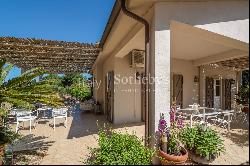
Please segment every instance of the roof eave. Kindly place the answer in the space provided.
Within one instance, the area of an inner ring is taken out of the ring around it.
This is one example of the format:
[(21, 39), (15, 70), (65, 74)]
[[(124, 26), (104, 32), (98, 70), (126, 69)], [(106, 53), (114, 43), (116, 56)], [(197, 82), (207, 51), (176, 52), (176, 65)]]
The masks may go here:
[(112, 27), (116, 20), (121, 10), (121, 4), (120, 0), (116, 0), (116, 1), (112, 9), (112, 11), (109, 18), (104, 31), (102, 37), (100, 41), (100, 47), (103, 48), (108, 37), (110, 32), (111, 32)]

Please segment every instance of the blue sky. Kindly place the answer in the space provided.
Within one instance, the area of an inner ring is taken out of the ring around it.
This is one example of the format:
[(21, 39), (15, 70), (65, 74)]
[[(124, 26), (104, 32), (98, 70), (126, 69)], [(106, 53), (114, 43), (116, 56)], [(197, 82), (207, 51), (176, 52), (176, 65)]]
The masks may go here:
[[(0, 0), (0, 18), (1, 22), (0, 29), (0, 36), (27, 37), (55, 40), (74, 41), (92, 43), (99, 42), (112, 9), (115, 0)], [(20, 69), (15, 68), (7, 79), (20, 75)]]

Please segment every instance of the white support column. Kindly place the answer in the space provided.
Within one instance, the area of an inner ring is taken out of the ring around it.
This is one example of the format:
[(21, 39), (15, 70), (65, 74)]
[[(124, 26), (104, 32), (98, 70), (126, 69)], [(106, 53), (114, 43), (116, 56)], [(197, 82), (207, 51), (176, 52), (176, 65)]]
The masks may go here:
[[(168, 24), (159, 20), (162, 20), (159, 18), (161, 14), (157, 8), (157, 4), (155, 7), (155, 15), (152, 22), (151, 29), (151, 53), (150, 58), (151, 56), (150, 63), (150, 88), (149, 99), (150, 97), (149, 104), (149, 135), (151, 136), (155, 135), (156, 131), (157, 131), (161, 113), (164, 113), (166, 119), (168, 124), (170, 124), (170, 118), (169, 114), (171, 105), (170, 102), (171, 97), (170, 86), (171, 88), (170, 81), (171, 76), (170, 65), (170, 28), (165, 29), (161, 28), (167, 26), (162, 24)], [(152, 76), (156, 80), (152, 84)], [(151, 142), (151, 146), (153, 146), (155, 142)], [(169, 27), (171, 25), (167, 25)]]
[(200, 69), (200, 74), (199, 76), (200, 80), (199, 84), (200, 82), (200, 95), (199, 93), (200, 97), (200, 105), (202, 106), (206, 106), (205, 100), (206, 94), (205, 90), (206, 82), (206, 77), (205, 70), (204, 66), (201, 66)]

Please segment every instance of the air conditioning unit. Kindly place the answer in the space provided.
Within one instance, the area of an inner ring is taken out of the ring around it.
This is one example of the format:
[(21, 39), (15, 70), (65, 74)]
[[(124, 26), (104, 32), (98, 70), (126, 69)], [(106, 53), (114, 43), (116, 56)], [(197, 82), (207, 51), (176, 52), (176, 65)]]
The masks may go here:
[(132, 67), (143, 68), (145, 65), (145, 51), (143, 50), (139, 50), (135, 49), (133, 50), (129, 53), (130, 59), (130, 67)]

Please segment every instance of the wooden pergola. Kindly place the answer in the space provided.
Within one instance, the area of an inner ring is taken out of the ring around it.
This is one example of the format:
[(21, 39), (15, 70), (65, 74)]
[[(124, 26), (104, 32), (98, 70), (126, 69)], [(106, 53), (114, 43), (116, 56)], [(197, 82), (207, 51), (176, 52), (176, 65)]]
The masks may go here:
[(233, 67), (238, 69), (242, 69), (243, 70), (249, 68), (249, 56), (245, 56), (243, 57), (235, 58), (219, 62), (219, 64), (223, 65), (221, 66), (229, 67)]
[(99, 53), (100, 49), (99, 44), (90, 44), (74, 42), (57, 41), (53, 40), (47, 40), (28, 38), (1, 37), (0, 37), (0, 58), (5, 58), (8, 62), (12, 63), (21, 68), (27, 70), (32, 68), (39, 67), (44, 69), (51, 73), (81, 73), (85, 72), (90, 69), (91, 69)]

